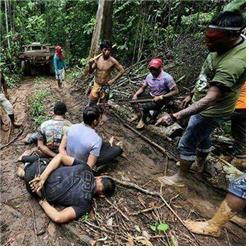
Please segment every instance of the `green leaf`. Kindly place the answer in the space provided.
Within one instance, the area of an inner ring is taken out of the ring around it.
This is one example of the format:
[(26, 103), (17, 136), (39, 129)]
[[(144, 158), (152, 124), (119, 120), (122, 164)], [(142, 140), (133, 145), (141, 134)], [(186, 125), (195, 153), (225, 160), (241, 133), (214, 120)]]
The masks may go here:
[(150, 225), (150, 229), (155, 232), (156, 232), (157, 228), (157, 226), (155, 225)]
[(157, 228), (158, 231), (165, 232), (168, 230), (169, 230), (169, 225), (165, 223), (162, 223), (158, 225)]
[(240, 10), (241, 7), (242, 9), (242, 6), (246, 4), (246, 0), (234, 0), (232, 1), (224, 7), (223, 11), (229, 11)]

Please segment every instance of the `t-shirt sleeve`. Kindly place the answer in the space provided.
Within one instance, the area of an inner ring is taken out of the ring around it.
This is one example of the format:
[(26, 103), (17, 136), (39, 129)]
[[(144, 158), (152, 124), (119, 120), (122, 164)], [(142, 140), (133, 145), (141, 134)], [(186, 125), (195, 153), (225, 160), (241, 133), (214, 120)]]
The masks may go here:
[(172, 90), (176, 85), (176, 84), (173, 77), (172, 76), (168, 74), (165, 81), (165, 85), (170, 89), (168, 90)]
[(38, 128), (37, 133), (37, 140), (43, 140), (44, 142), (44, 134), (43, 130), (42, 125)]
[(74, 210), (76, 214), (76, 219), (78, 219), (88, 212), (89, 210), (89, 206), (87, 205), (82, 205), (80, 206), (72, 206), (72, 207)]
[(216, 71), (214, 78), (211, 81), (211, 83), (214, 83), (218, 85), (224, 86), (230, 88), (232, 88), (245, 72), (245, 68), (246, 66), (244, 61), (237, 59), (231, 59), (228, 61), (225, 62), (227, 63), (220, 63), (217, 68)]
[(91, 154), (97, 157), (100, 155), (100, 152), (102, 144), (102, 140), (103, 139), (99, 138), (98, 139), (93, 145), (91, 149), (90, 154)]
[(144, 86), (148, 86), (149, 75), (147, 75), (147, 76), (143, 82), (142, 86), (143, 85)]

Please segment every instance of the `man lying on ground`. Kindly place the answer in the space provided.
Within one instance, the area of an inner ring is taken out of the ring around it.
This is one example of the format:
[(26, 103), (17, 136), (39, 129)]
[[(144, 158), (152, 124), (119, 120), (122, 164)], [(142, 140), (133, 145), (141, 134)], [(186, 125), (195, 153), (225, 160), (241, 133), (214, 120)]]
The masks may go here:
[(209, 220), (205, 222), (197, 222), (189, 220), (185, 221), (186, 225), (190, 231), (197, 234), (208, 235), (212, 236), (219, 237), (221, 232), (221, 228), (234, 216), (239, 212), (243, 211), (246, 206), (246, 174), (243, 175), (231, 183), (228, 189), (228, 193), (225, 199), (221, 204), (218, 210), (213, 217)]
[(75, 124), (70, 127), (64, 135), (59, 148), (59, 152), (65, 155), (68, 155), (73, 157), (88, 164), (90, 168), (94, 168), (95, 165), (98, 166), (105, 164), (111, 161), (118, 156), (122, 154), (122, 149), (118, 146), (112, 146), (106, 142), (102, 142), (102, 138), (98, 135), (95, 129), (100, 122), (102, 114), (100, 107), (96, 106), (87, 106), (83, 111), (83, 119), (84, 123)]
[[(143, 84), (139, 89), (134, 95), (132, 99), (137, 100), (139, 96), (143, 98), (150, 98), (154, 100), (154, 102), (145, 103), (140, 105), (142, 110), (142, 115), (140, 120), (137, 126), (137, 129), (142, 129), (146, 123), (147, 118), (150, 117), (152, 122), (155, 123), (157, 117), (161, 110), (163, 106), (167, 106), (172, 97), (178, 94), (179, 90), (172, 76), (164, 71), (163, 70), (163, 61), (159, 58), (155, 58), (150, 61), (148, 67), (150, 72), (147, 76)], [(148, 86), (149, 90), (149, 94), (144, 94), (145, 90)], [(153, 115), (150, 115), (150, 111), (153, 111)], [(133, 120), (139, 117), (136, 116)]]
[[(113, 194), (115, 190), (115, 184), (113, 180), (107, 177), (94, 177), (91, 168), (85, 163), (77, 160), (69, 156), (58, 154), (51, 161), (48, 165), (45, 163), (41, 164), (37, 159), (36, 163), (32, 163), (27, 165), (23, 171), (19, 167), (18, 176), (24, 178), (28, 191), (35, 197), (40, 197), (39, 203), (50, 219), (56, 223), (65, 223), (78, 218), (90, 211), (92, 201), (94, 196), (108, 196)], [(59, 211), (50, 204), (64, 206), (65, 208)], [(41, 158), (40, 161), (44, 161)]]

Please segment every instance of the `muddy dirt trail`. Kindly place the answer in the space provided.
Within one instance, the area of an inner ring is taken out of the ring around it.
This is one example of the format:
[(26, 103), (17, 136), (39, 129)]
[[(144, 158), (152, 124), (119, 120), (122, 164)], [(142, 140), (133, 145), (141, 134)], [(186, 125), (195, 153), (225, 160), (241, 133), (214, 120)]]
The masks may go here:
[[(24, 182), (16, 176), (17, 160), (24, 150), (33, 147), (22, 144), (22, 139), (30, 132), (34, 131), (35, 127), (34, 121), (29, 112), (28, 98), (41, 89), (48, 91), (45, 103), (48, 112), (52, 112), (54, 102), (60, 99), (67, 104), (69, 112), (67, 116), (72, 123), (81, 122), (82, 110), (85, 100), (84, 91), (78, 91), (72, 87), (71, 82), (67, 82), (63, 90), (58, 91), (55, 80), (48, 77), (38, 81), (34, 78), (25, 78), (18, 87), (10, 91), (11, 98), (18, 121), (22, 121), (24, 128), (23, 134), (12, 144), (0, 151), (1, 155), (1, 181), (0, 185), (1, 199), (1, 245), (88, 245), (90, 238), (96, 240), (98, 245), (217, 245), (245, 245), (246, 237), (245, 230), (230, 221), (223, 230), (220, 238), (214, 238), (196, 235), (193, 237), (167, 208), (159, 198), (144, 194), (135, 190), (119, 185), (114, 196), (107, 199), (98, 199), (94, 201), (95, 220), (87, 216), (65, 225), (57, 225), (50, 221), (44, 213), (35, 199), (31, 198), (26, 190)], [(131, 131), (126, 128), (113, 116), (107, 113), (103, 125), (99, 127), (98, 131), (105, 140), (113, 136), (124, 144), (125, 157), (119, 158), (117, 162), (112, 164), (103, 174), (110, 175), (123, 181), (130, 181), (152, 191), (161, 192), (171, 206), (183, 220), (188, 218), (197, 219), (208, 218), (213, 215), (224, 195), (217, 193), (210, 187), (190, 177), (189, 182), (189, 187), (180, 190), (173, 188), (165, 187), (161, 189), (157, 178), (164, 174), (166, 159), (162, 154), (139, 138)], [(155, 225), (165, 223), (169, 226), (169, 230), (164, 233), (152, 230)], [(175, 162), (169, 160), (169, 173), (173, 173), (176, 169)], [(13, 137), (17, 135), (19, 131), (15, 130)]]

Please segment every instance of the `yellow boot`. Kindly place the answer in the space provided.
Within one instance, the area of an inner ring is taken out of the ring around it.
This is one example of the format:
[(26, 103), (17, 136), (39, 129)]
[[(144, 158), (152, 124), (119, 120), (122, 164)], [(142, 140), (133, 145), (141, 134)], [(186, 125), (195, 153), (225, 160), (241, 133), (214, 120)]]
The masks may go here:
[(136, 127), (138, 129), (143, 129), (145, 125), (144, 121), (141, 119), (140, 120)]
[(220, 235), (221, 229), (236, 213), (231, 210), (226, 201), (225, 199), (221, 204), (218, 210), (213, 217), (213, 218), (205, 222), (197, 222), (189, 220), (185, 220), (185, 224), (190, 231), (197, 234), (207, 235), (217, 237), (221, 236)]

